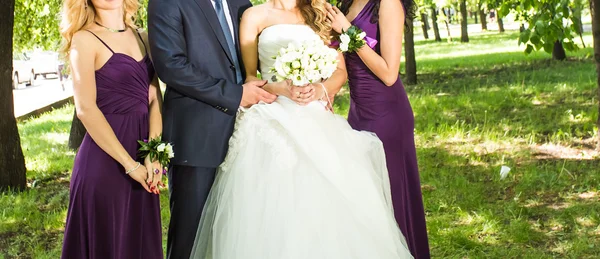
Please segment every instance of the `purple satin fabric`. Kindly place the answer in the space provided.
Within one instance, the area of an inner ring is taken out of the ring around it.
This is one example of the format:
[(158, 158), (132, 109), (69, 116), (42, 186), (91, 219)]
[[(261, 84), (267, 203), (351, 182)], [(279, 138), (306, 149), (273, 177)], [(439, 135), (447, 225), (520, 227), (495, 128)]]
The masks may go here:
[[(416, 258), (430, 258), (425, 218), (414, 138), (414, 115), (408, 97), (400, 78), (392, 86), (386, 86), (366, 65), (356, 53), (346, 53), (345, 58), (347, 66), (351, 100), (348, 121), (354, 129), (374, 132), (384, 144), (391, 187), (395, 218), (405, 237), (412, 255)], [(373, 11), (376, 5), (374, 0), (370, 0), (352, 23), (367, 33), (367, 36), (375, 38), (379, 42), (372, 49), (380, 55), (381, 40), (378, 24), (370, 22)], [(400, 45), (400, 43), (390, 43)]]
[[(76, 156), (71, 178), (69, 207), (66, 222), (62, 255), (63, 259), (74, 258), (103, 259), (107, 258), (122, 259), (163, 259), (160, 203), (158, 195), (149, 193), (137, 182), (125, 173), (126, 169), (104, 151), (99, 146), (90, 136), (86, 134)], [(104, 66), (95, 72), (96, 86), (96, 103), (119, 141), (131, 157), (136, 157), (138, 146), (137, 140), (148, 139), (149, 129), (148, 98), (150, 82), (154, 75), (154, 70), (150, 60), (147, 56), (139, 62), (121, 53), (115, 53)]]

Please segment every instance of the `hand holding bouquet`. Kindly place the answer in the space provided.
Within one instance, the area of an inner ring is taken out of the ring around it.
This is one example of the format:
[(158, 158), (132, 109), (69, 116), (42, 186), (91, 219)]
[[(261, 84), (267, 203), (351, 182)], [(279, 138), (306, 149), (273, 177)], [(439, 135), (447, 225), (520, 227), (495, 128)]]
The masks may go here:
[(311, 83), (317, 83), (330, 77), (337, 68), (338, 60), (338, 52), (334, 49), (328, 47), (324, 43), (317, 35), (315, 38), (307, 40), (300, 44), (291, 43), (285, 48), (280, 49), (277, 56), (273, 57), (276, 61), (270, 72), (275, 74), (271, 80), (275, 82), (286, 80), (291, 80), (293, 85), (298, 86), (304, 86)]
[(139, 157), (143, 159), (145, 165), (149, 171), (147, 181), (150, 187), (151, 192), (158, 194), (161, 192), (156, 187), (161, 185), (164, 187), (162, 183), (162, 175), (166, 174), (170, 159), (174, 157), (174, 153), (172, 145), (170, 143), (162, 142), (160, 136), (149, 140), (137, 141), (140, 145), (138, 152)]

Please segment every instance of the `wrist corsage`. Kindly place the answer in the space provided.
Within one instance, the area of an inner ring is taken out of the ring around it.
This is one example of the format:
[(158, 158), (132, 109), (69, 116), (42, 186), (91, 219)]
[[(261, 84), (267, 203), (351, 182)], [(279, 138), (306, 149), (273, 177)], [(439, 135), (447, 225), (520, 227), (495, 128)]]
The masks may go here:
[[(139, 157), (143, 159), (147, 157), (153, 162), (158, 161), (163, 168), (167, 168), (170, 162), (170, 159), (174, 157), (173, 149), (172, 144), (161, 141), (161, 136), (148, 140), (138, 141), (141, 147), (139, 148), (138, 153)], [(163, 174), (166, 174), (166, 169), (163, 169)]]
[(347, 32), (343, 30), (341, 35), (339, 35), (338, 40), (333, 42), (331, 46), (338, 47), (339, 51), (343, 53), (346, 52), (350, 53), (355, 52), (359, 49), (366, 45), (372, 48), (377, 44), (377, 40), (371, 38), (366, 36), (366, 32), (363, 31), (359, 28), (353, 25), (348, 28)]

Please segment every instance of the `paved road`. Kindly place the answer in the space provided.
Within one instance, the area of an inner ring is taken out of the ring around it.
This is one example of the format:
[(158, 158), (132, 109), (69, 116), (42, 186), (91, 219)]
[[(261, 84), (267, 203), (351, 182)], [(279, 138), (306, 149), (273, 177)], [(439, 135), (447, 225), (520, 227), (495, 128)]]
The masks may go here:
[(33, 86), (25, 86), (25, 84), (20, 85), (20, 89), (13, 90), (14, 101), (15, 117), (19, 117), (33, 111), (69, 97), (73, 94), (72, 89), (72, 85), (69, 80), (65, 85), (64, 91), (57, 77), (49, 76), (48, 80), (41, 77), (38, 77)]

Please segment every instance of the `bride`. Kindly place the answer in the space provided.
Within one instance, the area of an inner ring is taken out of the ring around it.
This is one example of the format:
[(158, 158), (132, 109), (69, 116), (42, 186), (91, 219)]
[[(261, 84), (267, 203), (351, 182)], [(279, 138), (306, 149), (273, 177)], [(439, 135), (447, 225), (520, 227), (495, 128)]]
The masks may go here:
[[(412, 258), (394, 218), (390, 195), (390, 188), (383, 147), (378, 138), (371, 133), (352, 130), (344, 118), (327, 111), (327, 104), (314, 99), (327, 99), (326, 87), (332, 93), (337, 92), (347, 77), (341, 53), (338, 70), (323, 84), (309, 85), (305, 94), (292, 97), (290, 88), (266, 89), (280, 96), (273, 104), (257, 104), (238, 115), (228, 154), (220, 169), (203, 212), (191, 258), (202, 259), (329, 259), (374, 258), (381, 259)], [(300, 43), (305, 39), (317, 36), (326, 41), (331, 28), (326, 22), (326, 2), (320, 0), (273, 0), (262, 5), (250, 8), (243, 15), (240, 28), (240, 43), (248, 80), (258, 80), (257, 69), (261, 70), (262, 78), (269, 79), (274, 75), (269, 72), (279, 49), (291, 43)]]

